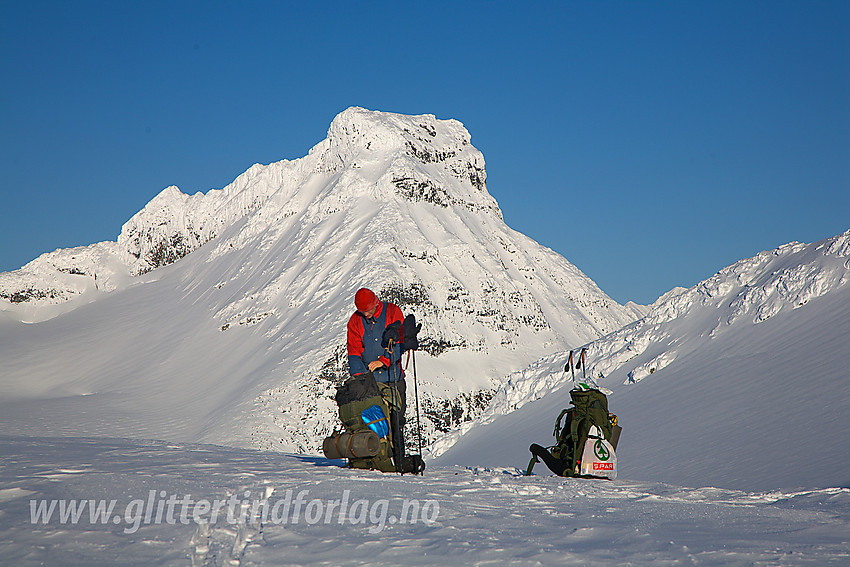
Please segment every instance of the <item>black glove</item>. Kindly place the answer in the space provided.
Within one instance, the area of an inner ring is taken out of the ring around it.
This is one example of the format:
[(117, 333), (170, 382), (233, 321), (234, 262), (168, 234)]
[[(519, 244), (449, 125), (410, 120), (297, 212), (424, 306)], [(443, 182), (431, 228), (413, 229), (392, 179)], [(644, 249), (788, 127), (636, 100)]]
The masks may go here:
[(402, 327), (402, 336), (405, 350), (417, 350), (419, 346), (417, 335), (423, 325), (421, 323), (417, 325), (415, 317), (413, 314), (409, 314), (404, 320)]
[(401, 342), (401, 321), (397, 321), (387, 326), (384, 331), (381, 344), (383, 348), (387, 348), (391, 339), (395, 345)]

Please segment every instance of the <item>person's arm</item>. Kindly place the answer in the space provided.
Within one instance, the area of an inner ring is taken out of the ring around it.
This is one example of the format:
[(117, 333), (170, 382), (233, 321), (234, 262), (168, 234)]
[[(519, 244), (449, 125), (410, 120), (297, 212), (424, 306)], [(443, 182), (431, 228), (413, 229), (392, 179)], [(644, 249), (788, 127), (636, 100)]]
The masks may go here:
[(349, 321), (347, 327), (347, 349), (350, 375), (355, 376), (366, 373), (368, 370), (362, 358), (364, 350), (363, 341), (363, 336), (364, 330), (359, 317), (353, 316)]

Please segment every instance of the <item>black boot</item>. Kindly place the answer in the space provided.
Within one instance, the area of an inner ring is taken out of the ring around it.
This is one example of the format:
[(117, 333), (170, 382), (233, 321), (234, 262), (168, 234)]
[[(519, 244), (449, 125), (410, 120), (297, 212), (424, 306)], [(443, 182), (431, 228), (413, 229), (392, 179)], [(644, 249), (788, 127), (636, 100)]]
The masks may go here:
[(414, 455), (403, 455), (402, 473), (422, 474), (425, 468), (425, 464), (420, 455)]

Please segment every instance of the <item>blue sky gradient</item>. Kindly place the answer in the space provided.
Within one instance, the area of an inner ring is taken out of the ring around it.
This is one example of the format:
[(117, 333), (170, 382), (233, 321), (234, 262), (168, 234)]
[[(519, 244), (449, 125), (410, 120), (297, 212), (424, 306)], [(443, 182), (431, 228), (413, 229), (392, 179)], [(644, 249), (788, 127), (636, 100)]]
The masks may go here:
[(223, 187), (251, 165), (301, 157), (324, 136), (333, 117), (348, 106), (457, 119), (464, 123), (487, 161), (488, 185), (510, 226), (566, 256), (616, 300), (648, 303), (675, 285), (691, 286), (734, 261), (793, 240), (811, 242), (850, 229), (850, 1), (683, 1), (607, 2), (389, 2), (4, 2), (0, 11), (0, 168), (0, 271), (14, 270), (44, 252), (116, 238), (123, 223), (166, 186), (174, 184), (187, 193)]

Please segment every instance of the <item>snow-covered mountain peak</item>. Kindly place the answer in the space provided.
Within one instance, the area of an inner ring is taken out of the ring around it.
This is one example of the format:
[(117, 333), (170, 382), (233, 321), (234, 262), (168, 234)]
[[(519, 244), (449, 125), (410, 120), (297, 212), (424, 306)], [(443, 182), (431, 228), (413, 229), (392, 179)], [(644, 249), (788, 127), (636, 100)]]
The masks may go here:
[(802, 307), (811, 300), (844, 285), (850, 278), (850, 259), (842, 261), (850, 256), (850, 229), (843, 234), (812, 244), (792, 242), (769, 251), (764, 251), (751, 258), (741, 260), (727, 267), (690, 289), (669, 292), (651, 307), (647, 320), (654, 324), (685, 317), (700, 306), (713, 306), (719, 314), (714, 330), (718, 331), (744, 317), (756, 325), (782, 311)]
[[(133, 304), (120, 312), (147, 319), (162, 305), (180, 306), (163, 312), (145, 339), (149, 350), (174, 362), (169, 365), (152, 365), (143, 380), (173, 380), (177, 374), (210, 387), (202, 426), (191, 419), (169, 430), (183, 438), (306, 451), (314, 451), (336, 420), (333, 391), (347, 373), (344, 330), (356, 288), (367, 286), (424, 322), (421, 359), (430, 377), (421, 384), (428, 437), (448, 429), (483, 408), (504, 375), (522, 368), (550, 350), (583, 343), (619, 328), (644, 312), (640, 306), (619, 306), (565, 258), (508, 227), (487, 188), (484, 160), (461, 123), (428, 115), (408, 116), (355, 108), (346, 109), (331, 122), (327, 137), (302, 158), (252, 166), (224, 188), (187, 196), (175, 187), (166, 188), (123, 226), (117, 242), (99, 248), (114, 259), (110, 264), (77, 250), (72, 257), (91, 263), (57, 279), (46, 276), (66, 269), (69, 254), (61, 251), (44, 256), (13, 276), (0, 275), (0, 295), (13, 299), (12, 312), (69, 298), (86, 282), (124, 281), (104, 278), (105, 269), (122, 272), (127, 279), (173, 264), (105, 303)], [(91, 391), (90, 381), (105, 384), (117, 377), (105, 370), (102, 375), (69, 365), (86, 387), (68, 389)], [(184, 354), (186, 343), (205, 355), (204, 372)], [(232, 397), (222, 401), (212, 385), (241, 384)], [(70, 278), (76, 286), (61, 294), (50, 291)], [(178, 380), (167, 403), (178, 403), (183, 391)], [(124, 357), (138, 359), (139, 339), (125, 341), (133, 350)], [(113, 332), (85, 343), (109, 346)], [(184, 327), (191, 329), (191, 339), (182, 337)], [(247, 351), (261, 354), (239, 359)]]
[(369, 155), (394, 154), (407, 152), (422, 159), (427, 163), (438, 163), (450, 155), (454, 156), (470, 146), (471, 135), (458, 120), (440, 120), (430, 114), (412, 116), (369, 110), (358, 107), (351, 107), (342, 112), (334, 118), (328, 131), (327, 141), (329, 146), (338, 152), (339, 156), (345, 159), (362, 158)]
[(442, 120), (430, 114), (411, 116), (352, 107), (339, 114), (332, 122), (326, 139), (311, 150), (309, 157), (316, 159), (315, 172), (332, 174), (348, 171), (348, 183), (340, 184), (348, 190), (371, 194), (375, 199), (385, 203), (400, 197), (411, 202), (423, 201), (444, 207), (461, 206), (491, 213), (501, 218), (501, 213), (486, 189), (486, 174), (483, 154), (471, 145), (471, 136), (461, 123), (454, 119)]
[[(122, 226), (115, 249), (118, 258), (109, 264), (119, 272), (112, 276), (137, 275), (174, 262), (213, 239), (246, 215), (259, 212), (247, 232), (254, 233), (280, 226), (285, 219), (304, 214), (313, 219), (353, 206), (355, 201), (364, 196), (386, 208), (399, 200), (434, 204), (445, 208), (458, 207), (502, 218), (498, 205), (486, 190), (486, 173), (483, 155), (471, 145), (469, 133), (457, 119), (441, 120), (430, 114), (410, 116), (351, 107), (334, 117), (327, 138), (312, 148), (307, 156), (292, 161), (284, 160), (267, 165), (255, 164), (224, 188), (187, 196), (175, 186), (167, 187)], [(52, 271), (95, 273), (97, 266), (65, 266), (67, 254), (59, 251), (42, 256), (16, 274), (15, 283), (0, 281), (3, 296), (36, 304), (61, 302), (80, 293), (80, 281), (58, 286)]]
[(174, 187), (168, 187), (123, 226), (118, 242), (126, 253), (125, 261), (135, 275), (175, 261), (215, 237), (247, 215), (252, 215), (252, 222), (240, 229), (242, 233), (238, 240), (220, 244), (218, 253), (241, 247), (258, 234), (269, 230), (280, 231), (293, 223), (315, 222), (343, 210), (356, 211), (358, 202), (364, 197), (386, 209), (401, 213), (393, 204), (399, 201), (424, 202), (446, 208), (457, 207), (486, 213), (501, 219), (501, 211), (486, 189), (486, 175), (483, 155), (470, 144), (470, 135), (457, 120), (439, 120), (432, 115), (408, 116), (353, 107), (339, 114), (331, 123), (327, 138), (312, 148), (307, 156), (292, 161), (284, 160), (267, 165), (256, 164), (223, 189), (187, 196)]

